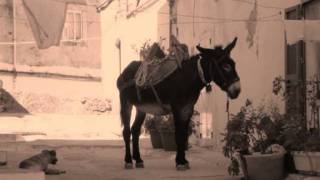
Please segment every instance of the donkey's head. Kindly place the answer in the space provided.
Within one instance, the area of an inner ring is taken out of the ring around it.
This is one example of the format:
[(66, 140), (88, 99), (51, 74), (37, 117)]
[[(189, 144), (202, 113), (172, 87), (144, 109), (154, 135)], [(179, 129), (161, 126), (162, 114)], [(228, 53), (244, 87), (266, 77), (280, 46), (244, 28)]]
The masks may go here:
[(224, 48), (220, 47), (217, 47), (213, 49), (208, 49), (197, 46), (197, 48), (200, 52), (200, 56), (206, 61), (210, 63), (207, 63), (209, 67), (210, 68), (208, 68), (210, 80), (214, 81), (223, 91), (225, 91), (230, 98), (233, 99), (237, 98), (240, 93), (241, 89), (240, 83), (240, 79), (237, 72), (236, 73), (236, 68), (234, 60), (232, 59), (230, 55), (231, 51), (235, 46), (237, 41), (236, 37), (229, 45)]

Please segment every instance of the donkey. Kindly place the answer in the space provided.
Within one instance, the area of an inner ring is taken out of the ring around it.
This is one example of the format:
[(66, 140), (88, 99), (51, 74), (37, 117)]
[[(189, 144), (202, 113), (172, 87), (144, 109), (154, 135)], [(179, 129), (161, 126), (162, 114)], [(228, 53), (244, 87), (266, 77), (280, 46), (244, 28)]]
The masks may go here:
[[(188, 126), (201, 90), (205, 87), (209, 87), (211, 81), (215, 82), (222, 90), (226, 92), (227, 96), (231, 99), (237, 98), (241, 91), (240, 84), (240, 79), (236, 71), (235, 62), (230, 56), (231, 50), (236, 46), (237, 38), (224, 48), (220, 46), (213, 49), (208, 49), (197, 46), (197, 48), (200, 53), (182, 62), (182, 67), (177, 69), (170, 75), (162, 81), (154, 86), (154, 88), (162, 102), (160, 106), (152, 88), (143, 89), (138, 91), (134, 83), (134, 76), (142, 62), (134, 61), (129, 64), (118, 78), (117, 85), (120, 95), (120, 112), (123, 128), (123, 136), (125, 144), (125, 168), (129, 169), (133, 168), (133, 161), (134, 159), (136, 168), (144, 168), (144, 163), (140, 156), (139, 147), (139, 142), (140, 130), (147, 113), (158, 115), (164, 115), (169, 113), (173, 113), (175, 128), (175, 139), (177, 147), (175, 160), (177, 170), (185, 170), (190, 168), (189, 163), (185, 156), (185, 149), (188, 138)], [(136, 108), (136, 116), (132, 127), (130, 128), (131, 111), (134, 105)], [(133, 151), (131, 157), (130, 142), (130, 138), (132, 134), (132, 145)], [(132, 82), (123, 88), (122, 84)], [(170, 109), (166, 112), (164, 109)]]

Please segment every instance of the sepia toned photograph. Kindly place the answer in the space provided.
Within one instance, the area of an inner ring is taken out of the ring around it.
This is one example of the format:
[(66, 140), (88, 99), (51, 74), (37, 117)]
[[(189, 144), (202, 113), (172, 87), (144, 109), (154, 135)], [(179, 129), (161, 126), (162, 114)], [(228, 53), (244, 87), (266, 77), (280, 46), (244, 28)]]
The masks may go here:
[(320, 180), (320, 0), (0, 0), (0, 180)]

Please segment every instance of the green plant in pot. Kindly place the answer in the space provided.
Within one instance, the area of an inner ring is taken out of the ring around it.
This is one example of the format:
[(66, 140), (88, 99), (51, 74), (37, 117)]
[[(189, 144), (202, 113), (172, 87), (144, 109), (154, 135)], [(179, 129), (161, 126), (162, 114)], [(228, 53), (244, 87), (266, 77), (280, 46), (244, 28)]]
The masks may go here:
[(281, 133), (281, 126), (278, 119), (280, 116), (278, 111), (273, 111), (267, 112), (265, 105), (254, 109), (251, 101), (247, 100), (246, 104), (242, 107), (238, 113), (231, 115), (231, 119), (227, 122), (226, 132), (222, 134), (224, 143), (223, 152), (226, 157), (230, 158), (231, 162), (227, 172), (232, 175), (239, 175), (241, 166), (245, 178), (249, 179), (268, 180), (266, 179), (282, 180), (284, 175), (283, 164), (284, 149), (279, 144), (280, 142), (279, 137)]
[(290, 170), (292, 172), (298, 171), (300, 173), (310, 175), (320, 175), (320, 139), (319, 134), (306, 129), (303, 122), (301, 122), (301, 119), (297, 119), (290, 117), (285, 126), (283, 131), (284, 145), (287, 150), (291, 152), (291, 157), (289, 157), (293, 159), (294, 166), (289, 164)]
[[(320, 90), (320, 83), (318, 74), (305, 81), (290, 82), (280, 76), (275, 78), (273, 85), (273, 93), (282, 97), (286, 104), (286, 110), (287, 112), (284, 119), (285, 124), (283, 128), (282, 137), (286, 149), (291, 152), (290, 154), (291, 164), (288, 164), (290, 172), (298, 171), (299, 173), (315, 175), (320, 175), (320, 143), (319, 124)], [(293, 103), (296, 97), (295, 94), (301, 88), (306, 97), (306, 104), (299, 105), (300, 107), (309, 106), (310, 114), (309, 119), (306, 119), (307, 115)], [(290, 88), (285, 88), (289, 86), (290, 84)]]
[(310, 175), (320, 175), (320, 138), (317, 132), (313, 132), (305, 127), (305, 123), (298, 117), (300, 116), (292, 117), (292, 115), (286, 118), (286, 123), (283, 128), (282, 137), (284, 140), (284, 146), (290, 153), (291, 164), (286, 164), (289, 168), (287, 169), (291, 172), (297, 171), (300, 173)]
[(169, 151), (174, 151), (176, 150), (175, 135), (175, 131), (174, 120), (172, 115), (168, 115), (166, 116), (162, 116), (162, 119), (159, 128), (161, 138), (164, 150)]
[(150, 135), (150, 136), (152, 147), (156, 149), (163, 148), (163, 147), (159, 130), (162, 119), (162, 117), (161, 116), (157, 116), (149, 115), (149, 113), (146, 117), (144, 125), (144, 127), (146, 131), (146, 133), (149, 133)]
[[(164, 116), (161, 116), (161, 119), (159, 127), (159, 131), (160, 133), (163, 146), (163, 148), (167, 151), (174, 151), (176, 150), (175, 133), (175, 128), (173, 115), (168, 115)], [(194, 111), (193, 115), (189, 124), (188, 133), (189, 137), (192, 133), (195, 133), (198, 125), (194, 117), (199, 115), (199, 112), (195, 111)], [(189, 145), (188, 141), (185, 148), (188, 149)]]

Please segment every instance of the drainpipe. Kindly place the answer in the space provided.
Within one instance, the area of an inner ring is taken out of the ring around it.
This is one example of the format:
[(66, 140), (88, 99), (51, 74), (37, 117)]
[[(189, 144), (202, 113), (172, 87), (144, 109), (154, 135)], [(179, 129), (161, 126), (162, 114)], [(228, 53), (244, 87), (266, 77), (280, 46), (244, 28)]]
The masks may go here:
[(16, 43), (16, 36), (17, 38), (16, 31), (16, 0), (13, 0), (12, 4), (13, 3), (12, 9), (13, 7), (13, 66), (12, 70), (15, 75), (16, 72), (16, 54), (17, 50)]

